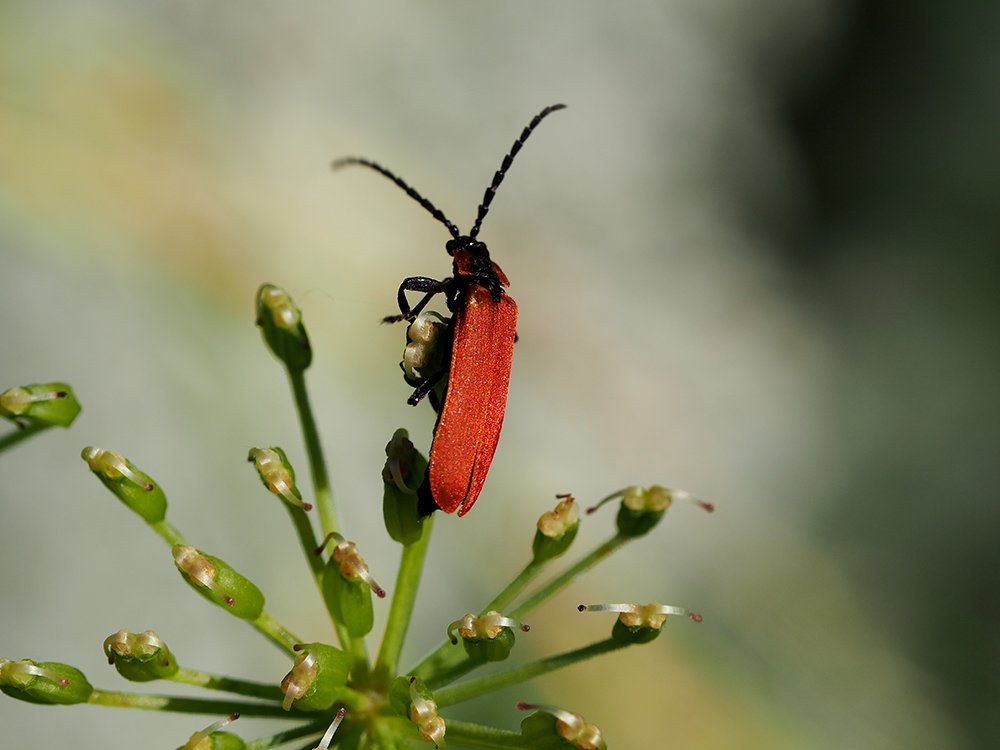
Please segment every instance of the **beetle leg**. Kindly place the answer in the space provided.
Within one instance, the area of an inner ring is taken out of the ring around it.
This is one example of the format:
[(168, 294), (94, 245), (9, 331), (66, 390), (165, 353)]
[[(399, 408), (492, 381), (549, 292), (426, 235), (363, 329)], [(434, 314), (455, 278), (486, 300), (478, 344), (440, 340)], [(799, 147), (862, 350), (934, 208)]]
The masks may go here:
[[(401, 314), (387, 316), (382, 319), (382, 323), (395, 323), (403, 320), (412, 321), (423, 309), (435, 295), (446, 291), (452, 286), (452, 279), (435, 280), (428, 277), (410, 277), (403, 280), (397, 292), (397, 302)], [(408, 291), (423, 292), (424, 296), (416, 305), (411, 308), (405, 294)]]
[(440, 370), (417, 384), (415, 389), (411, 395), (407, 398), (407, 403), (412, 406), (417, 405), (440, 381), (447, 373), (447, 370)]

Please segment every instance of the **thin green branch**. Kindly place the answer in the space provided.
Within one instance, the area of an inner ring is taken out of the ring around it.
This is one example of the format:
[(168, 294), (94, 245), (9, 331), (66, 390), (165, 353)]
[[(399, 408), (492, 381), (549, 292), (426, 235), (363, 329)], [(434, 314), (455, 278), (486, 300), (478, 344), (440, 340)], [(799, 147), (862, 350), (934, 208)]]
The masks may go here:
[(492, 610), (502, 612), (544, 568), (550, 560), (539, 561), (533, 558), (511, 582), (489, 603), (481, 610), (480, 615)]
[[(518, 606), (505, 614), (515, 620), (521, 620), (532, 610), (627, 542), (629, 538), (616, 534), (544, 585)], [(446, 640), (407, 674), (416, 674), (429, 684), (442, 685), (461, 673), (464, 654), (449, 648), (450, 644)], [(496, 601), (509, 603), (540, 570), (530, 563), (482, 612), (495, 608)], [(517, 589), (511, 594), (511, 589)]]
[(435, 700), (440, 708), (469, 700), (559, 669), (590, 658), (622, 648), (628, 645), (610, 638), (579, 649), (539, 660), (511, 669), (465, 682), (458, 685), (436, 691), (434, 695)]
[(8, 449), (34, 435), (47, 429), (52, 426), (39, 422), (35, 422), (0, 437), (0, 453)]
[(176, 674), (166, 679), (176, 682), (200, 687), (212, 690), (224, 691), (257, 698), (280, 702), (283, 700), (283, 694), (278, 685), (274, 684), (261, 683), (211, 674), (181, 667)]
[(448, 718), (446, 722), (447, 728), (446, 736), (449, 742), (472, 748), (483, 748), (487, 750), (506, 750), (510, 748), (515, 748), (519, 749), (523, 747), (523, 739), (520, 733)]
[[(451, 683), (463, 676), (469, 672), (484, 664), (481, 660), (474, 660), (465, 655), (465, 658), (460, 661), (451, 661), (441, 664), (442, 668), (434, 672), (432, 676), (425, 679), (425, 682), (432, 691)], [(460, 650), (464, 653), (464, 649), (457, 645), (453, 648)]]
[[(267, 737), (259, 738), (246, 743), (246, 750), (266, 750), (286, 744), (296, 739), (314, 734), (318, 736), (323, 734), (331, 722), (325, 719), (320, 721), (311, 722)], [(311, 743), (310, 747), (315, 746)]]
[(304, 642), (284, 627), (271, 615), (265, 609), (257, 619), (249, 621), (252, 626), (263, 634), (283, 651), (295, 653), (294, 646)]
[[(323, 599), (323, 586), (324, 564), (321, 557), (315, 553), (318, 545), (311, 522), (307, 514), (303, 509), (293, 507), (283, 503), (296, 529), (305, 556), (322, 601)], [(335, 630), (341, 647), (353, 652), (358, 668), (366, 672), (368, 668), (367, 654), (362, 643), (360, 653), (344, 625), (337, 620), (332, 611), (327, 607), (328, 615)]]
[(324, 537), (330, 533), (340, 530), (335, 510), (331, 488), (317, 428), (310, 404), (303, 371), (288, 370), (289, 380), (293, 393), (309, 461), (314, 492), (321, 530)]
[(518, 621), (540, 604), (570, 583), (578, 576), (589, 569), (608, 556), (628, 541), (628, 538), (616, 533), (613, 537), (600, 545), (572, 566), (551, 580), (514, 609), (506, 615)]
[(433, 514), (423, 521), (421, 538), (414, 543), (403, 547), (389, 614), (375, 669), (379, 676), (386, 679), (396, 673), (399, 657), (414, 605), (432, 530)]
[[(416, 665), (407, 671), (406, 674), (414, 674), (428, 681), (440, 685), (446, 684), (466, 672), (470, 667), (449, 678), (445, 677), (462, 664), (458, 659), (465, 654), (460, 650), (456, 651), (451, 643), (447, 639), (442, 642)], [(549, 561), (539, 562), (533, 559), (520, 572), (493, 600), (480, 610), (480, 616), (491, 610), (501, 611), (520, 594), (523, 589), (539, 574)]]
[(306, 511), (301, 508), (292, 506), (286, 502), (282, 502), (298, 535), (304, 556), (312, 574), (317, 587), (322, 595), (322, 578), (324, 565), (321, 556), (316, 554), (318, 543), (310, 520)]
[[(298, 413), (309, 464), (316, 508), (322, 535), (324, 539), (331, 533), (340, 531), (330, 483), (318, 431), (311, 407), (303, 371), (286, 369)], [(363, 643), (359, 646), (344, 627), (327, 608), (341, 647), (352, 653), (357, 671), (365, 673), (369, 671), (368, 657)], [(300, 525), (302, 521), (292, 514), (306, 555), (311, 556), (317, 545), (310, 522), (303, 512), (304, 521), (309, 525), (308, 538)], [(317, 556), (316, 560), (320, 565), (319, 573), (313, 566), (313, 572), (322, 597), (322, 562)], [(315, 564), (310, 560), (311, 567)]]
[(155, 523), (147, 524), (171, 547), (178, 545), (189, 546), (181, 532), (168, 521), (165, 519)]
[(370, 673), (370, 667), (369, 658), (365, 641), (363, 637), (356, 637), (348, 634), (345, 627), (344, 631), (348, 639), (346, 647), (347, 651), (351, 654), (353, 662), (352, 671), (352, 678), (362, 684), (366, 682)]
[(284, 710), (279, 704), (228, 700), (200, 699), (172, 696), (130, 693), (117, 691), (107, 691), (95, 689), (88, 699), (89, 704), (120, 708), (131, 708), (145, 710), (205, 714), (220, 716), (236, 712), (243, 716), (264, 717), (303, 720), (303, 713)]

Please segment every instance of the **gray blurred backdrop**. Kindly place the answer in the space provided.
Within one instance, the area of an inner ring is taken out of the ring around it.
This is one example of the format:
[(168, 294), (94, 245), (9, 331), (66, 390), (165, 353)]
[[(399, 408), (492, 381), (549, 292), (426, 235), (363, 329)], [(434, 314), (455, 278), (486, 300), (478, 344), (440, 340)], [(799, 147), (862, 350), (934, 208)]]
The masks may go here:
[[(479, 606), (528, 559), (534, 521), (559, 492), (574, 491), (584, 505), (628, 483), (679, 486), (717, 503), (714, 517), (678, 505), (661, 526), (532, 615), (520, 659), (604, 638), (611, 620), (574, 611), (578, 602), (663, 600), (703, 611), (702, 626), (672, 619), (657, 642), (550, 676), (451, 714), (517, 727), (516, 700), (558, 703), (601, 725), (612, 748), (992, 748), (1000, 743), (998, 704), (997, 308), (1000, 4), (984, 3), (689, 0), (646, 2), (129, 3), (105, 1), (0, 4), (0, 387), (57, 379), (71, 381), (85, 408), (73, 429), (37, 437), (0, 457), (0, 656), (72, 662), (103, 688), (127, 687), (105, 663), (100, 642), (117, 628), (156, 629), (185, 665), (261, 680), (279, 679), (288, 664), (245, 625), (208, 606), (182, 586), (164, 547), (90, 476), (77, 454), (88, 443), (125, 453), (167, 488), (174, 522), (193, 540), (256, 580), (277, 617), (313, 639), (330, 638), (292, 533), (244, 460), (250, 445), (281, 445), (305, 463), (285, 381), (253, 329), (252, 294), (264, 280), (284, 285), (303, 307), (317, 356), (308, 374), (343, 519), (383, 585), (392, 581), (399, 548), (386, 541), (380, 515), (382, 448), (398, 425), (426, 447), (433, 423), (429, 408), (410, 409), (398, 368), (403, 329), (380, 325), (402, 276), (448, 274), (444, 228), (387, 181), (363, 170), (329, 172), (332, 157), (358, 153), (392, 167), (467, 229), (483, 190), (519, 130), (544, 104), (567, 102), (530, 139), (500, 191), (481, 235), (509, 276), (521, 313), (507, 419), (489, 481), (472, 515), (440, 518), (404, 662), (441, 640), (447, 621)], [(171, 748), (211, 719), (78, 707), (39, 707), (0, 700), (3, 747)], [(577, 544), (582, 551), (608, 535), (614, 512), (587, 518)], [(244, 719), (238, 731), (253, 738), (274, 727)]]

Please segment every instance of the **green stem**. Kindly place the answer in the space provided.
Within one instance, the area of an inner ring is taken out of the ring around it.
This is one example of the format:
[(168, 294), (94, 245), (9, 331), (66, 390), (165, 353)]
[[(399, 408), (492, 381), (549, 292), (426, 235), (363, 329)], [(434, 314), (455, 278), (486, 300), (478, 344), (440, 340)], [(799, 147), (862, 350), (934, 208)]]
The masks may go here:
[(268, 737), (259, 738), (246, 743), (246, 750), (267, 750), (285, 744), (299, 738), (313, 734), (321, 736), (329, 725), (331, 721), (324, 720), (312, 722)]
[(181, 532), (165, 519), (159, 522), (148, 524), (169, 546), (181, 545), (188, 546), (188, 544)]
[(340, 531), (333, 500), (332, 492), (324, 459), (318, 432), (311, 408), (305, 383), (304, 372), (288, 370), (288, 374), (298, 412), (311, 471), (314, 492), (321, 530), (324, 537), (332, 532)]
[(345, 633), (348, 639), (346, 649), (351, 655), (353, 660), (352, 673), (352, 679), (363, 683), (367, 682), (370, 672), (369, 658), (366, 645), (363, 638), (350, 635), (345, 629)]
[[(309, 399), (303, 371), (287, 370), (302, 431), (310, 468), (316, 508), (319, 518), (320, 528), (324, 539), (333, 532), (340, 532), (328, 474), (318, 432)], [(367, 654), (362, 643), (359, 649), (343, 625), (339, 622), (327, 608), (341, 647), (352, 653), (355, 661), (355, 668), (364, 673), (369, 671)], [(298, 526), (302, 523), (292, 514), (306, 554), (313, 557), (317, 543), (310, 523), (308, 536), (311, 540), (308, 547), (303, 529)], [(315, 579), (322, 595), (321, 577)], [(322, 573), (322, 561), (317, 559), (320, 565), (319, 577)], [(318, 573), (313, 567), (314, 577)], [(310, 567), (315, 564), (310, 560)]]
[[(433, 690), (453, 682), (484, 663), (481, 661), (475, 661), (471, 659), (466, 655), (465, 659), (456, 663), (450, 663), (442, 664), (442, 668), (434, 672), (432, 676), (426, 679), (425, 682), (430, 689)], [(455, 646), (456, 649), (461, 647)]]
[(610, 638), (579, 649), (539, 660), (518, 667), (465, 682), (449, 688), (444, 688), (435, 692), (434, 698), (440, 708), (452, 705), (493, 692), (507, 686), (520, 683), (542, 674), (548, 673), (587, 659), (622, 648), (628, 645)]
[(294, 655), (294, 646), (303, 642), (302, 640), (290, 632), (283, 626), (265, 610), (261, 614), (258, 618), (249, 623), (263, 634), (283, 651), (292, 652)]
[[(449, 641), (444, 640), (420, 662), (405, 673), (416, 674), (429, 683), (446, 684), (452, 680), (444, 677), (459, 665), (454, 656), (464, 653), (455, 651)], [(491, 610), (501, 611), (520, 594), (524, 587), (536, 577), (549, 561), (540, 562), (532, 559), (512, 581), (489, 603), (479, 612), (480, 616)], [(455, 677), (465, 674), (463, 670)], [(430, 680), (427, 675), (436, 675)]]
[(177, 673), (168, 679), (175, 682), (202, 687), (207, 689), (224, 691), (274, 701), (281, 702), (284, 697), (278, 685), (260, 683), (211, 674), (181, 667)]
[(296, 530), (306, 560), (318, 589), (322, 592), (322, 578), (324, 565), (321, 556), (316, 554), (318, 543), (311, 523), (307, 514), (302, 508), (294, 507), (282, 501)]
[(337, 702), (343, 704), (349, 713), (367, 713), (372, 711), (374, 705), (372, 697), (367, 693), (347, 687), (341, 687), (337, 695)]
[(95, 689), (89, 698), (87, 703), (112, 707), (205, 714), (221, 716), (236, 712), (244, 716), (264, 717), (302, 720), (303, 713), (291, 711), (286, 712), (278, 704), (228, 700), (199, 699), (161, 695), (139, 694), (115, 691), (104, 691)]
[[(523, 602), (506, 615), (518, 621), (540, 604), (570, 583), (578, 576), (598, 563), (628, 541), (628, 537), (617, 534), (597, 547), (573, 565), (552, 579)], [(409, 673), (417, 675), (430, 684), (444, 684), (443, 680), (453, 669), (458, 668), (463, 655), (448, 648), (449, 644), (444, 642)], [(534, 563), (530, 563), (494, 601), (507, 599), (510, 589), (524, 586), (538, 571), (532, 569)]]
[(502, 612), (541, 571), (550, 560), (539, 561), (533, 558), (515, 578), (488, 604), (481, 610), (480, 615), (492, 610)]
[(484, 748), (488, 750), (506, 750), (510, 748), (524, 748), (522, 737), (520, 733), (452, 719), (447, 719), (447, 738), (449, 742), (472, 748)]
[(52, 426), (43, 423), (35, 422), (13, 432), (7, 434), (0, 438), (0, 452), (1, 452), (34, 435)]
[(432, 530), (433, 516), (427, 516), (422, 525), (422, 534), (419, 540), (403, 547), (389, 614), (375, 669), (379, 676), (387, 679), (396, 673), (399, 657), (414, 605)]
[(520, 620), (537, 606), (570, 583), (578, 576), (592, 567), (605, 558), (628, 541), (628, 537), (616, 534), (595, 549), (572, 566), (551, 580), (514, 609), (506, 615), (513, 619)]

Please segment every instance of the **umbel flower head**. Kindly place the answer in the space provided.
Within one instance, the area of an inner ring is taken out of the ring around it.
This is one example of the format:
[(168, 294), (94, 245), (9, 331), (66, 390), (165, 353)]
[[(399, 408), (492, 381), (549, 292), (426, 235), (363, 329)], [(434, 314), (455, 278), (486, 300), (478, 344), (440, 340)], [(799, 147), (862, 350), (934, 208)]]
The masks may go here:
[[(268, 534), (283, 511), (289, 518), (330, 627), (305, 641), (267, 610), (264, 592), (252, 580), (261, 561), (242, 561), (240, 573), (221, 558), (199, 549), (169, 522), (166, 488), (123, 454), (88, 445), (80, 455), (99, 482), (168, 545), (178, 576), (199, 596), (190, 600), (194, 619), (205, 602), (237, 618), (226, 622), (252, 627), (288, 661), (279, 673), (258, 674), (256, 680), (210, 673), (180, 662), (157, 632), (118, 629), (104, 640), (103, 653), (122, 679), (147, 684), (144, 693), (94, 688), (80, 670), (59, 662), (0, 659), (0, 690), (10, 697), (37, 704), (90, 704), (226, 716), (193, 734), (178, 750), (259, 750), (275, 747), (358, 750), (398, 750), (413, 743), (536, 750), (605, 750), (608, 744), (597, 727), (562, 707), (522, 704), (517, 708), (531, 711), (516, 730), (513, 710), (505, 728), (474, 724), (452, 717), (452, 707), (474, 699), (491, 700), (496, 691), (576, 663), (649, 642), (658, 637), (668, 616), (681, 615), (699, 622), (700, 614), (660, 604), (581, 604), (581, 611), (617, 613), (610, 637), (541, 658), (528, 658), (517, 645), (529, 614), (536, 630), (561, 631), (572, 612), (537, 609), (601, 560), (653, 530), (675, 499), (691, 498), (687, 493), (658, 486), (619, 489), (594, 505), (582, 521), (576, 498), (566, 492), (539, 504), (537, 522), (512, 516), (503, 533), (524, 551), (523, 569), (511, 571), (510, 582), (487, 601), (456, 600), (456, 611), (430, 613), (438, 633), (448, 635), (415, 664), (400, 660), (436, 518), (428, 497), (428, 460), (402, 428), (387, 443), (381, 472), (383, 521), (389, 537), (401, 546), (398, 569), (388, 591), (376, 581), (372, 568), (385, 583), (386, 559), (365, 560), (361, 550), (378, 548), (368, 540), (349, 541), (337, 518), (329, 476), (303, 374), (313, 355), (300, 312), (283, 289), (265, 284), (255, 300), (255, 318), (267, 345), (286, 368), (302, 430), (310, 484), (298, 481), (287, 452), (279, 447), (233, 448), (233, 463), (247, 456), (266, 490), (281, 501), (268, 504), (243, 503), (238, 507), (259, 517)], [(0, 399), (0, 415), (16, 421), (21, 434), (48, 423), (68, 425), (78, 407), (67, 384), (54, 383), (7, 390)], [(409, 327), (403, 367), (407, 383), (446, 368), (452, 331), (449, 319), (426, 310)], [(582, 522), (603, 524), (611, 537), (570, 561)], [(282, 720), (288, 729), (249, 741), (239, 735), (253, 731), (253, 716)], [(198, 699), (148, 691), (173, 682), (200, 687), (209, 693)], [(142, 464), (168, 484), (174, 480), (170, 465), (147, 455)], [(621, 500), (615, 523), (588, 515), (611, 500)], [(107, 572), (127, 588), (132, 574), (128, 567)], [(368, 641), (380, 616), (384, 632), (378, 645)], [(446, 380), (427, 392), (439, 407)], [(250, 654), (234, 671), (242, 674), (254, 668)], [(148, 610), (141, 616), (155, 622), (158, 613)], [(230, 725), (242, 715), (238, 734)], [(0, 439), (0, 451), (15, 443)], [(181, 595), (182, 586), (163, 595)]]

